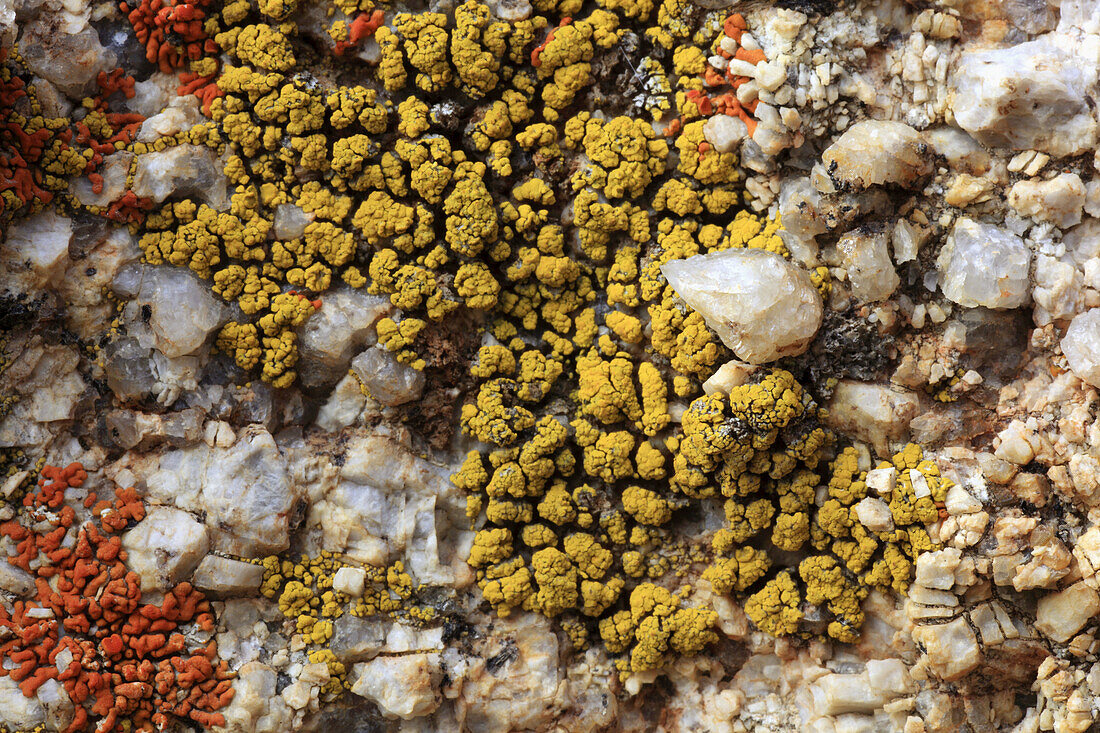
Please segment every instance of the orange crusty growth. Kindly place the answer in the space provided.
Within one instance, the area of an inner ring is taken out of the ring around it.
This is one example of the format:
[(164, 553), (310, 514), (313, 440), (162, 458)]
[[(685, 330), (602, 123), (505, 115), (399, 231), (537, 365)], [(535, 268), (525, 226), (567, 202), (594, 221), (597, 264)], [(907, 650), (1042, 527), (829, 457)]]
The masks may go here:
[(78, 523), (76, 507), (66, 502), (66, 490), (81, 486), (88, 475), (78, 462), (63, 468), (45, 466), (37, 490), (24, 496), (22, 512), (0, 526), (0, 534), (16, 542), (17, 553), (7, 561), (35, 575), (35, 590), (29, 599), (15, 601), (10, 611), (0, 605), (0, 625), (9, 631), (0, 647), (0, 675), (9, 675), (29, 698), (50, 678), (61, 683), (75, 706), (75, 715), (65, 733), (89, 730), (94, 722), (97, 733), (164, 729), (173, 717), (191, 720), (203, 726), (225, 724), (217, 710), (228, 704), (233, 694), (225, 662), (218, 662), (215, 641), (190, 649), (183, 633), (191, 626), (206, 632), (214, 631), (213, 612), (202, 594), (186, 582), (178, 584), (157, 603), (142, 603), (139, 576), (127, 568), (119, 534), (145, 516), (144, 505), (133, 489), (118, 490), (114, 501), (98, 500), (94, 492), (84, 499), (83, 506), (95, 519)]

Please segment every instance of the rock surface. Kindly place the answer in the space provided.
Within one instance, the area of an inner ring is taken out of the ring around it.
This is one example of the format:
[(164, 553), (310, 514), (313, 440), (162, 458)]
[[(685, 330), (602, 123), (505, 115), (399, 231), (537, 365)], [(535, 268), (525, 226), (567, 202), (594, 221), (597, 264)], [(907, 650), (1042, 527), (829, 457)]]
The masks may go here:
[(1097, 125), (1086, 95), (1089, 78), (1065, 50), (1044, 39), (1015, 45), (1009, 48), (965, 53), (959, 60), (952, 78), (955, 94), (952, 110), (957, 124), (985, 144), (1019, 150), (1033, 149), (1060, 156), (1077, 154), (1093, 147), (1096, 141)]
[(1093, 386), (1100, 387), (1100, 309), (1092, 309), (1073, 318), (1061, 342), (1061, 348), (1074, 374)]
[(928, 146), (918, 132), (908, 125), (898, 122), (866, 120), (852, 126), (822, 154), (822, 163), (828, 176), (838, 191), (857, 191), (877, 185), (896, 184), (907, 188), (912, 187), (932, 171), (932, 162), (928, 154)]
[(754, 364), (760, 364), (804, 352), (820, 325), (823, 312), (821, 298), (803, 269), (770, 252), (750, 249), (730, 249), (720, 252), (666, 263), (661, 270), (677, 294), (689, 305), (702, 314), (707, 323), (741, 360)]
[(962, 217), (956, 222), (937, 259), (940, 286), (948, 299), (966, 307), (1010, 308), (1019, 307), (1027, 302), (1029, 291), (1028, 277), (1031, 254), (1026, 244), (1017, 236), (998, 226)]

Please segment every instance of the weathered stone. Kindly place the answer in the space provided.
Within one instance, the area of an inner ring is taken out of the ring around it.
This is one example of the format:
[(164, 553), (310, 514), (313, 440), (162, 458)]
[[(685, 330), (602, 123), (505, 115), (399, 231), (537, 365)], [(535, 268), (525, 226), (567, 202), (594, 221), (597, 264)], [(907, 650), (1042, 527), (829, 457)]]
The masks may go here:
[(1094, 308), (1073, 318), (1061, 342), (1061, 348), (1074, 375), (1096, 387), (1100, 387), (1100, 308)]
[(901, 122), (866, 120), (852, 126), (822, 154), (822, 162), (829, 177), (838, 191), (858, 191), (875, 185), (890, 184), (912, 187), (931, 172), (932, 166), (927, 144), (916, 130)]
[(1100, 612), (1100, 596), (1095, 589), (1083, 582), (1078, 582), (1062, 591), (1049, 594), (1040, 599), (1037, 605), (1035, 627), (1048, 638), (1060, 643), (1066, 642)]
[(854, 508), (858, 521), (868, 529), (877, 532), (893, 531), (894, 525), (889, 505), (881, 499), (870, 497), (866, 497), (856, 504)]
[(155, 337), (154, 347), (168, 358), (191, 354), (203, 346), (209, 336), (229, 319), (229, 313), (223, 303), (211, 291), (209, 285), (201, 281), (186, 269), (168, 265), (159, 266), (129, 265), (120, 270), (113, 281), (113, 288), (120, 297), (131, 298), (123, 317), (146, 324)]
[(49, 209), (11, 225), (0, 249), (0, 263), (5, 275), (3, 289), (32, 293), (58, 283), (69, 265), (69, 246), (73, 236), (73, 225), (71, 220)]
[(164, 109), (158, 113), (147, 118), (142, 124), (136, 138), (138, 142), (153, 143), (164, 136), (173, 136), (185, 131), (204, 120), (199, 105), (198, 98), (192, 95), (173, 97)]
[(421, 394), (425, 381), (424, 372), (398, 362), (394, 353), (376, 344), (355, 357), (351, 363), (351, 369), (357, 375), (372, 398), (387, 406), (397, 406), (414, 400)]
[(1030, 288), (1028, 276), (1031, 252), (1022, 240), (1007, 230), (992, 224), (963, 217), (956, 222), (937, 259), (940, 286), (948, 299), (965, 307), (1014, 308), (1026, 304)]
[(823, 311), (821, 298), (805, 270), (773, 253), (756, 249), (729, 249), (720, 252), (667, 262), (661, 269), (676, 293), (703, 316), (707, 323), (739, 358), (750, 363), (759, 364), (804, 352), (820, 325)]
[(949, 590), (955, 585), (955, 571), (960, 566), (961, 552), (953, 547), (938, 551), (922, 553), (917, 559), (916, 564), (914, 582), (928, 588), (944, 590)]
[(277, 692), (278, 675), (276, 671), (267, 665), (251, 660), (237, 670), (233, 688), (235, 693), (229, 705), (218, 712), (225, 717), (224, 730), (228, 733), (283, 733), (292, 729), (291, 722), (292, 711)]
[(390, 657), (379, 657), (369, 662), (355, 664), (352, 671), (357, 677), (350, 691), (375, 703), (385, 717), (409, 720), (430, 714), (438, 707), (441, 699), (438, 689), (440, 674), (439, 653), (421, 653)]
[(958, 680), (971, 672), (979, 665), (982, 655), (976, 636), (963, 616), (944, 624), (919, 626), (913, 631), (913, 637), (924, 646), (931, 670), (939, 677), (946, 682)]
[(1092, 149), (1096, 144), (1097, 128), (1086, 92), (1090, 79), (1069, 52), (1043, 39), (1014, 45), (1003, 49), (963, 53), (956, 65), (951, 81), (955, 91), (952, 106), (956, 123), (986, 145), (1020, 150), (1035, 149), (1057, 156), (1075, 155)]
[(896, 485), (897, 475), (897, 470), (894, 466), (890, 466), (883, 468), (876, 468), (868, 472), (865, 480), (867, 487), (880, 496), (889, 496), (893, 491)]
[(829, 412), (827, 421), (830, 426), (841, 432), (871, 443), (879, 455), (885, 457), (890, 456), (890, 442), (902, 441), (908, 433), (909, 424), (920, 408), (920, 401), (914, 394), (882, 385), (842, 379), (838, 384), (828, 405)]
[(134, 157), (132, 153), (125, 151), (120, 151), (105, 156), (95, 172), (100, 178), (98, 193), (96, 187), (88, 177), (75, 178), (69, 187), (77, 199), (86, 206), (94, 206), (105, 207), (122, 196), (125, 191), (130, 165)]
[(386, 648), (386, 639), (390, 623), (382, 618), (376, 617), (361, 618), (350, 614), (344, 614), (334, 621), (334, 632), (330, 647), (335, 655), (343, 662), (348, 663), (369, 660)]
[(133, 182), (131, 188), (137, 196), (152, 198), (157, 204), (172, 196), (179, 197), (190, 196), (200, 200), (219, 211), (228, 209), (227, 180), (212, 151), (204, 146), (181, 144), (160, 152), (147, 153), (137, 157)]
[(333, 577), (333, 590), (337, 592), (343, 593), (351, 597), (358, 597), (363, 594), (366, 577), (366, 571), (362, 568), (347, 566), (339, 569)]
[(16, 681), (12, 679), (10, 675), (0, 676), (0, 723), (10, 730), (29, 730), (45, 722), (45, 709), (36, 697), (28, 697), (23, 694)]
[(504, 619), (494, 623), (494, 637), (482, 653), (482, 658), (474, 661), (456, 701), (456, 708), (468, 730), (484, 733), (505, 733), (516, 730), (543, 730), (552, 726), (565, 704), (563, 697), (563, 673), (560, 663), (559, 643), (547, 620), (529, 618), (524, 620)]
[(334, 383), (347, 373), (350, 360), (364, 347), (373, 344), (376, 339), (374, 323), (394, 310), (388, 297), (370, 295), (361, 290), (341, 287), (325, 293), (322, 307), (307, 320), (299, 332), (300, 360), (298, 366), (301, 382), (310, 387)]
[(1085, 199), (1086, 190), (1081, 178), (1075, 173), (1063, 173), (1048, 180), (1022, 180), (1014, 184), (1009, 192), (1008, 203), (1022, 216), (1029, 217), (1038, 221), (1049, 222), (1061, 228), (1067, 228), (1080, 223)]
[(709, 118), (705, 124), (703, 130), (704, 138), (719, 152), (733, 152), (744, 138), (748, 135), (748, 128), (740, 118), (722, 114), (716, 114)]
[[(295, 491), (288, 479), (283, 459), (271, 435), (261, 427), (249, 426), (240, 432), (237, 441), (229, 448), (212, 448), (201, 442), (193, 446), (154, 457), (155, 464), (138, 466), (134, 473), (146, 476), (147, 500), (195, 512), (204, 511), (212, 549), (243, 557), (256, 557), (280, 552), (288, 547), (290, 515), (296, 499)], [(128, 467), (129, 461), (124, 460), (120, 467)]]
[(127, 563), (140, 576), (142, 591), (147, 592), (157, 590), (163, 592), (169, 590), (181, 581), (187, 579), (208, 550), (208, 536), (205, 527), (194, 519), (191, 514), (171, 507), (152, 506), (147, 509), (145, 518), (122, 537), (122, 545), (129, 555)]
[(117, 66), (117, 56), (102, 46), (95, 30), (82, 19), (78, 27), (64, 27), (59, 24), (65, 13), (42, 12), (23, 26), (20, 41), (20, 53), (29, 70), (48, 81), (69, 97), (77, 99), (93, 91), (98, 73), (109, 72)]
[(702, 384), (705, 394), (728, 394), (733, 388), (745, 384), (751, 376), (759, 367), (735, 360), (731, 360), (723, 365)]
[(226, 597), (240, 597), (258, 594), (261, 584), (264, 570), (263, 566), (217, 555), (205, 555), (193, 574), (192, 583), (199, 589), (215, 598)]
[(900, 282), (890, 257), (888, 242), (889, 236), (885, 231), (876, 231), (865, 229), (858, 229), (844, 235), (837, 243), (836, 248), (841, 259), (841, 263), (847, 272), (853, 295), (858, 299), (865, 302), (875, 302), (885, 300), (891, 296)]
[(836, 715), (846, 713), (872, 712), (887, 700), (876, 688), (870, 687), (866, 674), (825, 674), (815, 681), (810, 689), (813, 696), (815, 713), (822, 715)]

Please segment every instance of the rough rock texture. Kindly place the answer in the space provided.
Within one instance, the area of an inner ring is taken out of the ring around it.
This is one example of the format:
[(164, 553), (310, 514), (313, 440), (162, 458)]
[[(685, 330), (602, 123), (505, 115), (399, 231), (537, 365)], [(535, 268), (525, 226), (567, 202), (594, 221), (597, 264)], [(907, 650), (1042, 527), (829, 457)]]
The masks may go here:
[(836, 247), (852, 287), (852, 294), (861, 301), (870, 302), (882, 301), (890, 297), (898, 286), (900, 281), (890, 257), (887, 232), (882, 231), (857, 230), (846, 234), (838, 241)]
[(734, 352), (741, 359), (750, 363), (759, 364), (802, 353), (816, 333), (822, 318), (821, 298), (803, 269), (770, 252), (750, 249), (731, 249), (716, 253), (669, 262), (662, 266), (662, 272), (678, 295), (693, 308), (702, 314), (707, 323)]
[(910, 188), (931, 172), (932, 163), (928, 153), (928, 146), (917, 131), (908, 125), (898, 122), (866, 120), (855, 124), (822, 154), (822, 164), (829, 179), (838, 191), (858, 191), (875, 185), (895, 184)]
[(31, 71), (47, 80), (65, 94), (77, 100), (94, 89), (97, 75), (114, 69), (117, 62), (116, 55), (102, 46), (96, 32), (83, 17), (44, 12), (39, 14), (22, 28), (20, 43), (24, 59)]
[(189, 513), (169, 507), (150, 507), (144, 520), (134, 529), (123, 536), (122, 545), (129, 555), (129, 564), (141, 577), (142, 591), (169, 590), (181, 581), (187, 579), (206, 553), (208, 545), (208, 536), (205, 527), (194, 519)]
[(120, 270), (111, 285), (119, 296), (130, 299), (128, 316), (145, 324), (153, 336), (150, 346), (169, 358), (191, 354), (204, 345), (208, 337), (229, 318), (227, 309), (202, 281), (184, 269), (168, 266), (131, 265)]
[(352, 673), (358, 677), (351, 687), (352, 692), (375, 703), (386, 718), (411, 719), (428, 715), (438, 707), (440, 700), (438, 686), (441, 673), (438, 654), (415, 653), (396, 657), (379, 657), (369, 662), (356, 664)]
[(281, 551), (288, 546), (291, 515), (296, 498), (294, 488), (288, 480), (283, 459), (271, 435), (261, 427), (253, 426), (243, 430), (232, 447), (209, 447), (204, 443), (158, 455), (125, 457), (111, 468), (116, 476), (143, 476), (147, 501), (205, 515), (205, 521), (212, 549), (244, 557), (255, 557)]
[(326, 294), (322, 308), (305, 322), (300, 331), (301, 379), (308, 387), (334, 383), (346, 373), (351, 360), (362, 347), (373, 344), (376, 339), (374, 326), (377, 321), (394, 310), (387, 297), (370, 295), (360, 290), (341, 288)]
[[(1034, 149), (1058, 156), (1080, 153), (1096, 144), (1097, 124), (1086, 95), (1091, 73), (1075, 63), (1067, 51), (1044, 39), (1015, 45), (1009, 48), (966, 53), (960, 58), (952, 78), (955, 95), (952, 107), (957, 124), (985, 144), (1019, 150)], [(1096, 81), (1093, 69), (1091, 82)]]
[(409, 402), (420, 396), (425, 380), (423, 372), (414, 369), (397, 361), (393, 353), (376, 345), (358, 355), (352, 360), (351, 368), (367, 390), (372, 398), (387, 406), (395, 406)]
[(1094, 386), (1100, 387), (1100, 309), (1092, 309), (1073, 318), (1061, 342), (1061, 348), (1073, 373), (1083, 380)]
[(132, 189), (138, 196), (152, 198), (157, 204), (172, 196), (192, 196), (198, 198), (216, 210), (228, 209), (227, 181), (213, 154), (208, 148), (192, 145), (179, 145), (160, 152), (151, 152), (137, 157)]
[(937, 259), (941, 288), (948, 299), (965, 307), (1012, 308), (1020, 306), (1027, 302), (1029, 292), (1028, 279), (1031, 254), (1025, 243), (1010, 232), (993, 224), (962, 218), (956, 222)]
[(846, 433), (857, 435), (873, 445), (880, 456), (888, 456), (892, 442), (904, 441), (908, 433), (909, 422), (917, 415), (920, 405), (919, 399), (911, 393), (874, 384), (867, 384), (851, 380), (843, 380), (838, 383), (828, 406), (829, 410), (828, 422), (831, 426)]

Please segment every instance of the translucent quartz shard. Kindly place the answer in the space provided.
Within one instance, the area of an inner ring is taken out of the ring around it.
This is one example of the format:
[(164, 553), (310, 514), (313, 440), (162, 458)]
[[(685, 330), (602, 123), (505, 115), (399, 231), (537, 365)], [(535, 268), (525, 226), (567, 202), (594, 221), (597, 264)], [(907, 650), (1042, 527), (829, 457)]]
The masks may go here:
[(901, 122), (867, 120), (855, 124), (822, 154), (822, 163), (834, 186), (840, 191), (858, 191), (874, 185), (891, 184), (911, 187), (932, 171), (932, 160), (928, 153), (929, 146), (915, 129)]
[(783, 357), (801, 354), (805, 351), (821, 323), (823, 307), (821, 298), (805, 270), (774, 253), (756, 249), (730, 249), (724, 251), (671, 261), (662, 266), (662, 272), (678, 295), (700, 314), (726, 345), (742, 360), (754, 364), (766, 363)]
[(957, 221), (937, 259), (940, 286), (948, 299), (965, 307), (1014, 308), (1026, 304), (1029, 293), (1029, 269), (1031, 252), (1022, 240), (1007, 230), (992, 224), (972, 220), (964, 217)]
[(1100, 386), (1100, 309), (1092, 309), (1073, 318), (1061, 342), (1061, 348), (1074, 375), (1094, 386)]

